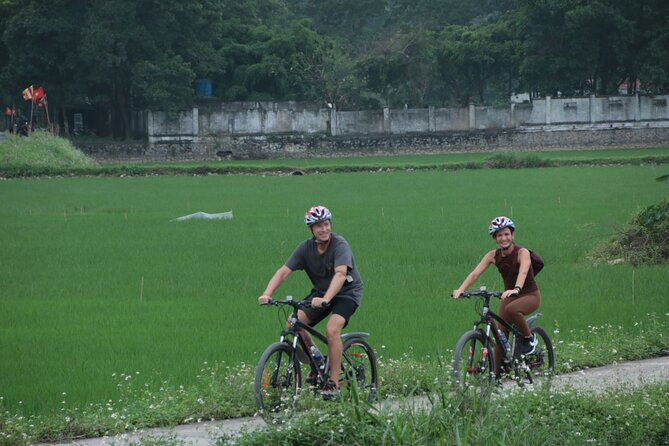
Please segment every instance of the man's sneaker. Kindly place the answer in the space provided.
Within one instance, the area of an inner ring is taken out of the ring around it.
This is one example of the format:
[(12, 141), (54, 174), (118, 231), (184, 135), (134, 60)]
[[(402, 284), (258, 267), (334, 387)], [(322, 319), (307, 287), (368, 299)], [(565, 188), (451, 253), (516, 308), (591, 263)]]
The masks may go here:
[(324, 386), (322, 392), (322, 396), (324, 400), (335, 400), (339, 398), (340, 392), (337, 383), (331, 379), (329, 379)]
[(536, 337), (533, 333), (531, 337), (523, 337), (521, 344), (521, 352), (520, 350), (521, 355), (529, 355), (535, 352), (538, 343)]

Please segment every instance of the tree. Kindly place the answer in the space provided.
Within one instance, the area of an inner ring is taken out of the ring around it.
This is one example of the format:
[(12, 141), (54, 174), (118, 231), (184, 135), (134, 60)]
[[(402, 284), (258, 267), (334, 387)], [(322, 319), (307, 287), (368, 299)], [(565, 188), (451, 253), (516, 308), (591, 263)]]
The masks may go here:
[(131, 75), (131, 95), (134, 107), (140, 109), (158, 110), (173, 114), (183, 108), (184, 104), (191, 104), (193, 93), (192, 85), (196, 75), (189, 64), (185, 62), (181, 56), (177, 55), (172, 57), (165, 57), (150, 61), (140, 61), (134, 65)]
[(436, 41), (433, 33), (420, 30), (401, 29), (391, 35), (386, 39), (381, 39), (361, 55), (361, 65), (367, 84), (368, 89), (381, 95), (384, 100), (384, 104), (393, 107), (401, 107), (409, 104), (413, 107), (420, 107), (433, 103), (436, 97), (434, 86), (438, 87), (434, 45)]
[(22, 2), (7, 2), (7, 11), (12, 14), (6, 21), (2, 38), (8, 52), (7, 63), (3, 70), (3, 82), (8, 89), (16, 94), (31, 84), (43, 86), (48, 95), (51, 110), (60, 109), (65, 117), (63, 106), (77, 96), (82, 90), (82, 72), (77, 51), (78, 44), (80, 40), (80, 28), (86, 9), (76, 2), (61, 0), (46, 2), (27, 0)]
[(635, 65), (638, 69), (638, 77), (641, 82), (641, 90), (652, 93), (666, 93), (669, 89), (669, 3), (663, 0), (644, 0), (640, 3), (635, 3), (636, 7), (632, 9), (636, 17), (636, 25), (638, 40), (632, 49), (633, 53), (639, 55), (638, 60), (634, 59)]
[(311, 99), (327, 103), (340, 109), (352, 110), (371, 105), (364, 87), (364, 81), (359, 72), (360, 61), (349, 52), (345, 51), (342, 47), (325, 38), (322, 43), (310, 53), (297, 55), (293, 66), (303, 81), (312, 88)]
[(471, 102), (486, 103), (502, 98), (505, 102), (511, 93), (517, 68), (514, 62), (514, 54), (517, 49), (518, 44), (505, 22), (484, 25), (454, 26), (447, 27), (441, 34), (441, 43), (437, 59), (441, 77), (444, 81), (446, 94), (457, 103), (464, 106)]
[[(215, 74), (218, 70), (219, 54), (221, 42), (220, 20), (222, 16), (221, 3), (213, 0), (201, 0), (185, 2), (174, 0), (155, 1), (149, 0), (92, 0), (82, 28), (82, 43), (80, 47), (80, 57), (85, 68), (90, 91), (95, 91), (96, 102), (111, 109), (114, 117), (114, 134), (128, 138), (130, 134), (130, 113), (133, 108), (142, 107), (172, 111), (192, 106), (192, 82), (196, 76)], [(152, 85), (149, 76), (156, 76), (161, 72)]]

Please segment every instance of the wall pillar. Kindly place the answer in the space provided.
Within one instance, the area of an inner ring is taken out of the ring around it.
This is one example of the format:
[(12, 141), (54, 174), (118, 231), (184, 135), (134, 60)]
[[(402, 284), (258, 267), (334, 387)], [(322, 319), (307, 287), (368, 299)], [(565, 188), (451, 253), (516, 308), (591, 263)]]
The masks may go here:
[(468, 121), (469, 129), (472, 130), (476, 129), (476, 116), (475, 105), (471, 102), (468, 109), (469, 113), (469, 119)]
[(390, 133), (391, 131), (391, 125), (389, 108), (384, 106), (383, 111), (383, 129), (384, 133)]
[(192, 136), (196, 137), (199, 136), (199, 108), (195, 107), (192, 110)]
[(147, 136), (151, 137), (154, 136), (154, 130), (153, 113), (150, 109), (147, 112)]
[(634, 94), (633, 105), (633, 109), (634, 121), (636, 122), (640, 121), (640, 97), (638, 92)]
[(551, 96), (546, 96), (545, 101), (545, 123), (546, 125), (550, 125), (552, 124), (551, 103)]
[(428, 109), (428, 132), (435, 132), (436, 130), (436, 117), (435, 110), (434, 106), (429, 106)]
[(335, 136), (339, 134), (338, 125), (336, 104), (327, 104), (332, 106), (329, 107), (330, 134), (331, 136)]
[(589, 105), (590, 125), (594, 124), (597, 120), (595, 114), (596, 114), (595, 110), (596, 98), (594, 94), (591, 94), (589, 98)]

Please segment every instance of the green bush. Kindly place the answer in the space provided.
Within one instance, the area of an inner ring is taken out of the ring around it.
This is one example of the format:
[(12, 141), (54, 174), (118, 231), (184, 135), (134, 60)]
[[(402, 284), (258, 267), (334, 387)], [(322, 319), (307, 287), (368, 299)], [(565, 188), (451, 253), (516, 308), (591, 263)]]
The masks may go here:
[(77, 149), (67, 140), (53, 135), (45, 131), (37, 130), (28, 137), (24, 137), (16, 135), (10, 135), (6, 141), (0, 143), (0, 175), (10, 176), (49, 175), (53, 169), (63, 172), (63, 168), (76, 174), (77, 169), (91, 166), (92, 162), (82, 152)]
[(502, 169), (509, 168), (526, 168), (549, 167), (553, 166), (554, 162), (548, 159), (543, 159), (534, 154), (521, 157), (518, 157), (510, 153), (500, 153), (502, 154), (497, 154), (487, 159), (484, 163), (485, 167)]
[(662, 202), (646, 207), (633, 217), (628, 227), (622, 230), (613, 241), (596, 249), (591, 256), (596, 260), (604, 260), (611, 262), (621, 259), (635, 266), (662, 264), (669, 261), (669, 201), (663, 200)]

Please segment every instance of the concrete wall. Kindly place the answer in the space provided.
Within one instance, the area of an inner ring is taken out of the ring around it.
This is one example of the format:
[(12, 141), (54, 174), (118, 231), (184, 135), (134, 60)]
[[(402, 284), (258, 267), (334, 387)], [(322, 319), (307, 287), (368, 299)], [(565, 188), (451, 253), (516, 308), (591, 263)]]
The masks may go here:
[(543, 127), (571, 125), (595, 125), (604, 123), (669, 121), (669, 95), (592, 97), (584, 98), (554, 98), (548, 97), (524, 104), (510, 104), (506, 106), (471, 106), (458, 108), (392, 109), (361, 111), (338, 111), (334, 108), (306, 102), (240, 102), (224, 103), (209, 100), (173, 118), (158, 112), (148, 112), (136, 115), (133, 128), (148, 138), (150, 142), (188, 140), (199, 137), (288, 134), (324, 134), (332, 136), (359, 135), (396, 135), (422, 133), (522, 128), (539, 126)]
[[(219, 135), (234, 134), (238, 135), (253, 134), (296, 133), (309, 133), (324, 132), (328, 130), (329, 110), (312, 103), (290, 101), (286, 102), (242, 102), (222, 103), (209, 101), (198, 106), (198, 118), (201, 135)], [(162, 136), (159, 129), (155, 136)]]
[(333, 113), (336, 115), (335, 131), (333, 133), (337, 135), (373, 134), (384, 133), (384, 110), (375, 110), (373, 111), (345, 111)]

